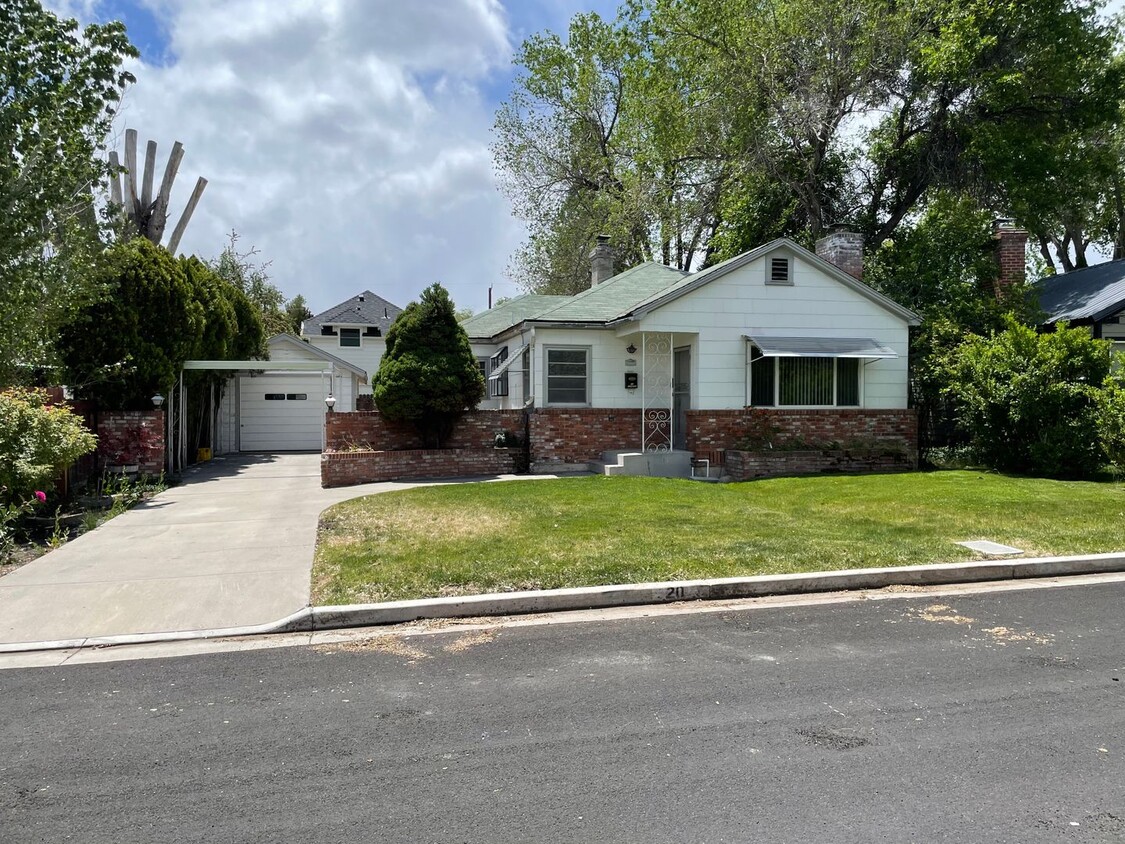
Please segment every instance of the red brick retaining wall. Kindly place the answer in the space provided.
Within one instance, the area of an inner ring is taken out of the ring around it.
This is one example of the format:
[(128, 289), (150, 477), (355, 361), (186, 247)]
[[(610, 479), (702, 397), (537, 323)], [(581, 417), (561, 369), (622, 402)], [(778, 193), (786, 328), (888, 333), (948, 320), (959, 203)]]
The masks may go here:
[(97, 424), (98, 452), (107, 465), (138, 465), (140, 474), (159, 475), (165, 468), (165, 416), (162, 410), (153, 409), (140, 411), (100, 411)]
[(531, 411), (529, 415), (529, 436), (532, 467), (548, 471), (552, 465), (567, 464), (581, 464), (601, 458), (602, 452), (609, 450), (640, 449), (641, 429), (641, 413), (639, 409), (565, 408), (544, 408)]
[(522, 448), (456, 448), (436, 450), (416, 449), (393, 451), (324, 452), (321, 465), (322, 487), (333, 487), (392, 480), (492, 475), (514, 473), (522, 458)]
[[(379, 411), (358, 411), (326, 414), (326, 451), (333, 451), (363, 448), (388, 451), (422, 449), (423, 443), (412, 425), (388, 420)], [(492, 448), (497, 433), (508, 431), (523, 436), (523, 410), (499, 411), (482, 410), (465, 414), (459, 420), (446, 446), (452, 448)]]
[(918, 424), (916, 411), (912, 409), (881, 410), (861, 409), (840, 409), (792, 410), (768, 408), (737, 410), (688, 410), (687, 415), (687, 448), (699, 456), (707, 456), (706, 452), (730, 449), (742, 438), (767, 426), (783, 429), (776, 436), (780, 442), (793, 439), (818, 443), (864, 440), (898, 443), (915, 452), (918, 442)]
[[(326, 487), (388, 479), (505, 473), (519, 470), (523, 463), (497, 457), (509, 451), (493, 449), (496, 434), (506, 430), (522, 438), (527, 431), (532, 471), (547, 472), (579, 466), (600, 458), (606, 450), (640, 449), (641, 411), (637, 409), (572, 408), (536, 408), (526, 412), (482, 410), (461, 417), (444, 450), (426, 450), (411, 426), (390, 422), (375, 410), (326, 415), (327, 448), (322, 466), (322, 480)], [(916, 463), (918, 428), (915, 410), (810, 410), (746, 409), (713, 411), (699, 410), (688, 411), (687, 449), (715, 464), (723, 462), (725, 452), (749, 434), (777, 426), (782, 432), (772, 436), (779, 442), (795, 439), (811, 443), (883, 442), (904, 448), (908, 466)], [(789, 467), (779, 473), (811, 472), (825, 469)], [(846, 468), (837, 459), (834, 471), (865, 471), (862, 467)], [(484, 452), (491, 457), (469, 457)], [(362, 455), (381, 454), (377, 459)]]
[(917, 468), (917, 452), (885, 450), (838, 450), (805, 450), (758, 452), (731, 450), (725, 451), (725, 472), (735, 481), (778, 476), (828, 473), (866, 473), (908, 471)]

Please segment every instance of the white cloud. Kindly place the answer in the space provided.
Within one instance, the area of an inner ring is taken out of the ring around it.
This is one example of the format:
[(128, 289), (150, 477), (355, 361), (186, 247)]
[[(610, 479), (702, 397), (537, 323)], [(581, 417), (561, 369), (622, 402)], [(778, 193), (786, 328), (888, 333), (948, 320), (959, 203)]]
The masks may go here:
[(403, 306), (435, 279), (445, 283), (458, 305), (484, 308), (489, 283), (500, 282), (506, 261), (524, 233), (493, 183), (488, 131), (495, 107), (481, 92), (492, 78), (506, 73), (511, 51), (506, 13), (496, 0), (324, 0), (279, 3), (274, 0), (147, 0), (168, 35), (168, 63), (160, 68), (136, 62), (137, 84), (128, 92), (116, 132), (136, 127), (142, 140), (159, 141), (158, 178), (173, 140), (182, 140), (186, 152), (173, 194), (171, 228), (200, 174), (210, 182), (180, 248), (203, 256), (216, 255), (232, 228), (271, 261), (271, 276), (288, 295), (304, 294), (316, 311), (368, 288)]

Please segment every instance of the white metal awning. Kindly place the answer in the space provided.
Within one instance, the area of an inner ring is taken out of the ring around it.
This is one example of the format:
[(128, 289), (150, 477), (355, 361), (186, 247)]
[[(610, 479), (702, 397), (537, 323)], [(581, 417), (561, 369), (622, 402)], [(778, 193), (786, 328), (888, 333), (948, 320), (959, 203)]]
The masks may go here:
[(508, 370), (517, 360), (521, 359), (529, 344), (523, 344), (512, 353), (509, 356), (506, 360), (489, 375), (489, 380), (493, 380), (498, 378)]
[(764, 357), (817, 357), (873, 359), (896, 359), (899, 355), (892, 349), (872, 339), (862, 338), (787, 337), (752, 335), (744, 335), (745, 339), (758, 348)]

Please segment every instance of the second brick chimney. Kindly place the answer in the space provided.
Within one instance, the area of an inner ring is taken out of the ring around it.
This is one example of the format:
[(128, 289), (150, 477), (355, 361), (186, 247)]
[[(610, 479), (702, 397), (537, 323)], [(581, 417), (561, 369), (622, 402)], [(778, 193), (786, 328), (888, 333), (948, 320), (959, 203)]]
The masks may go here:
[(600, 234), (597, 238), (597, 243), (590, 255), (591, 263), (591, 287), (593, 287), (616, 275), (614, 250), (609, 244), (609, 236)]
[(1022, 285), (1026, 280), (1026, 246), (1029, 236), (1028, 231), (1018, 228), (1012, 218), (998, 218), (994, 223), (994, 238), (996, 242), (996, 258), (998, 265), (998, 272), (994, 285), (993, 293), (998, 299), (1006, 296), (1013, 286)]
[(817, 255), (857, 279), (862, 279), (863, 273), (863, 261), (864, 239), (862, 234), (841, 229), (832, 232), (816, 241), (815, 250)]

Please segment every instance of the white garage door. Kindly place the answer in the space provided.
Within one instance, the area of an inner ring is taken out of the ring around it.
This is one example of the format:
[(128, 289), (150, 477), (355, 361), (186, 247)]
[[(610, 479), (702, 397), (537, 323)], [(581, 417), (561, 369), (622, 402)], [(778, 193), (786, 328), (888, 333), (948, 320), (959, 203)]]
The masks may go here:
[(274, 451), (321, 450), (325, 412), (324, 395), (324, 380), (320, 374), (310, 375), (269, 375), (240, 378), (240, 450), (245, 451)]

